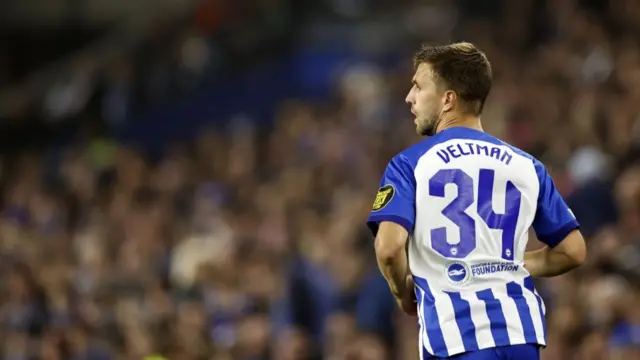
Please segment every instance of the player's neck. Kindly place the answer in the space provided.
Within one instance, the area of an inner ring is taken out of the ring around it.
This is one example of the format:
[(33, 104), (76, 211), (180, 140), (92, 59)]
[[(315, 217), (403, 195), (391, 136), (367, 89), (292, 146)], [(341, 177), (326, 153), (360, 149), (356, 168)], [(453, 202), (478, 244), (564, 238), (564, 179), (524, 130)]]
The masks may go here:
[(444, 130), (455, 127), (465, 127), (473, 129), (480, 131), (484, 131), (482, 127), (480, 119), (478, 116), (461, 114), (446, 114), (437, 126), (436, 133), (438, 133)]

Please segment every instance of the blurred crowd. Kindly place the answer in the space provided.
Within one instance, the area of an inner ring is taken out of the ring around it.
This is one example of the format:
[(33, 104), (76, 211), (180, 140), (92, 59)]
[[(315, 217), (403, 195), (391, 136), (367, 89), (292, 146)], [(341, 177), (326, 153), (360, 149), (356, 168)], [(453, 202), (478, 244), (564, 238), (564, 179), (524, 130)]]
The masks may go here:
[[(174, 89), (160, 77), (142, 77), (152, 83), (120, 86), (137, 71), (129, 65), (114, 66), (111, 96), (76, 89), (75, 94), (53, 89), (37, 116), (42, 122), (71, 114), (91, 124), (72, 144), (61, 148), (16, 152), (1, 159), (2, 213), (0, 220), (0, 348), (4, 359), (209, 359), (214, 360), (417, 359), (417, 320), (400, 314), (375, 264), (371, 236), (363, 226), (385, 165), (398, 151), (419, 140), (404, 100), (413, 71), (408, 51), (406, 61), (387, 72), (373, 65), (350, 67), (336, 83), (334, 98), (321, 102), (292, 99), (282, 103), (269, 126), (245, 117), (232, 118), (225, 129), (203, 128), (195, 139), (167, 144), (163, 157), (149, 157), (143, 148), (117, 143), (106, 130), (121, 119), (124, 90), (147, 89), (151, 92)], [(463, 0), (457, 9), (449, 1), (411, 2), (407, 11), (415, 15), (438, 11), (459, 20), (451, 33), (485, 50), (495, 70), (494, 88), (483, 113), (485, 130), (541, 158), (581, 222), (589, 245), (589, 263), (573, 273), (536, 283), (547, 304), (548, 347), (541, 352), (544, 360), (622, 360), (640, 358), (640, 93), (640, 1), (495, 1), (477, 7), (477, 2)], [(193, 64), (203, 72), (172, 79), (199, 79), (208, 72), (195, 55), (192, 63), (184, 59), (175, 64)], [(181, 54), (200, 54), (198, 43), (185, 41)], [(181, 67), (169, 66), (157, 74), (176, 75)], [(82, 96), (90, 94), (100, 100), (94, 108)], [(158, 43), (158, 48), (175, 54), (175, 48)], [(531, 249), (540, 246), (532, 234)]]
[[(28, 60), (52, 57), (43, 50), (53, 46), (39, 46), (40, 38), (31, 39), (35, 46), (24, 46), (28, 41), (20, 37), (7, 36), (6, 44), (0, 42), (0, 120), (9, 120), (15, 123), (44, 123), (48, 126), (38, 131), (48, 131), (49, 138), (91, 121), (102, 123), (110, 132), (117, 132), (149, 110), (186, 97), (231, 74), (241, 74), (253, 62), (261, 61), (284, 51), (292, 35), (293, 10), (290, 0), (254, 0), (239, 2), (224, 0), (187, 0), (198, 5), (185, 14), (154, 15), (147, 19), (141, 19), (140, 29), (126, 31), (122, 29), (113, 30), (114, 34), (103, 39), (94, 34), (93, 51), (79, 51), (64, 62), (37, 72), (20, 86), (7, 87), (13, 78), (2, 73), (22, 74), (33, 63), (40, 63)], [(59, 37), (61, 49), (68, 48), (72, 38), (67, 32), (82, 32), (73, 28), (44, 41), (55, 42)], [(90, 37), (91, 32), (84, 29), (84, 38)]]

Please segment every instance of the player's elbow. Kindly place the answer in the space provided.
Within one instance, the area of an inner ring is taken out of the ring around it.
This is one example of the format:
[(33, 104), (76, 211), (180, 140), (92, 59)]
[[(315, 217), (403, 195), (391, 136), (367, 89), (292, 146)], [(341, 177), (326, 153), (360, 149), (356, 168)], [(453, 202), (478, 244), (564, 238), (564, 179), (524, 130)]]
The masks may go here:
[(586, 243), (580, 231), (575, 230), (566, 237), (553, 251), (559, 251), (563, 253), (566, 259), (568, 267), (575, 268), (580, 266), (586, 261), (587, 255), (587, 250)]
[(582, 265), (586, 261), (587, 255), (587, 251), (585, 241), (584, 243), (584, 239), (575, 249), (567, 254), (571, 261), (574, 267), (578, 267)]
[(405, 228), (392, 222), (385, 222), (387, 221), (381, 223), (375, 241), (375, 250), (377, 258), (384, 263), (391, 263), (397, 256), (405, 251), (408, 233)]
[(404, 251), (404, 244), (400, 241), (391, 237), (377, 236), (375, 240), (375, 250), (377, 258), (381, 261), (385, 263), (392, 262), (401, 251)]

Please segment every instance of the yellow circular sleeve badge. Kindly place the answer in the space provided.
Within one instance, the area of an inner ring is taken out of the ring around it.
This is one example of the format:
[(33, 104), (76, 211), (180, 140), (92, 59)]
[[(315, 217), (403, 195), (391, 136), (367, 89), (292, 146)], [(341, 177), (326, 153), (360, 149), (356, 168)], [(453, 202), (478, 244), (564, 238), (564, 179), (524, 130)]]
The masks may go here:
[(372, 207), (372, 211), (378, 211), (382, 209), (387, 206), (392, 199), (395, 194), (395, 190), (394, 185), (388, 184), (380, 188), (377, 193), (374, 203)]

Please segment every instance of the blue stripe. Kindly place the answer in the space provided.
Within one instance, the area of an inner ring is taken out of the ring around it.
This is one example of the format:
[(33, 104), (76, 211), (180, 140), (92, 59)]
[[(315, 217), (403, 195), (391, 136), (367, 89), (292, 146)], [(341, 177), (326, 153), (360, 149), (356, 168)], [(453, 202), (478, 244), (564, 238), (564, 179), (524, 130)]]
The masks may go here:
[(535, 295), (538, 303), (538, 307), (540, 314), (543, 326), (543, 338), (546, 342), (547, 331), (546, 327), (546, 323), (543, 309), (542, 304), (542, 298), (537, 294), (535, 292), (534, 282), (532, 277), (530, 276), (529, 276), (524, 279), (524, 287), (528, 290)]
[(447, 357), (449, 356), (448, 352), (440, 324), (435, 304), (435, 300), (426, 279), (421, 278), (414, 276), (414, 281), (417, 286), (424, 291), (424, 298), (422, 298), (423, 316), (427, 336), (432, 348), (434, 355), (441, 357)]
[(530, 344), (537, 344), (537, 338), (529, 307), (523, 294), (522, 286), (514, 282), (509, 282), (506, 286), (508, 296), (513, 299), (516, 305), (523, 328), (525, 339), (526, 342)]
[(422, 360), (426, 359), (425, 354), (429, 354), (425, 342), (427, 341), (425, 338), (425, 324), (424, 315), (420, 305), (424, 303), (424, 294), (422, 290), (418, 286), (414, 286), (414, 290), (416, 295), (417, 303), (417, 312), (419, 327), (418, 332), (419, 330), (419, 343), (421, 342), (422, 346), (421, 350), (422, 354)]
[(423, 342), (422, 351), (422, 359), (424, 360), (428, 360), (433, 358), (428, 352)]
[(460, 331), (465, 351), (471, 351), (478, 350), (479, 348), (476, 338), (476, 329), (471, 317), (471, 311), (469, 302), (462, 298), (459, 292), (447, 292), (451, 300), (454, 310), (456, 322)]
[(511, 344), (508, 333), (506, 321), (501, 304), (495, 297), (491, 289), (488, 289), (476, 292), (477, 297), (481, 300), (485, 302), (488, 317), (490, 321), (490, 326), (493, 338), (496, 346), (505, 346)]

